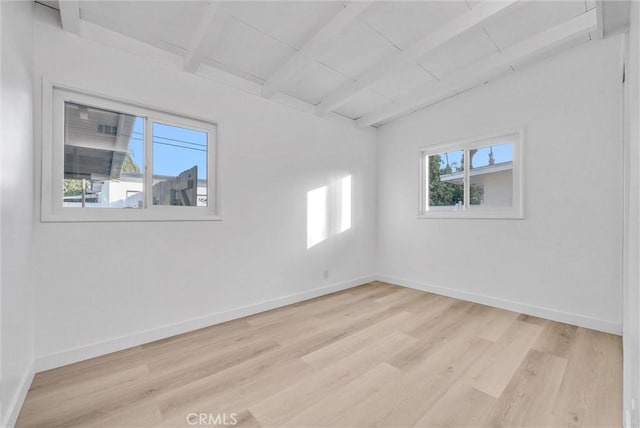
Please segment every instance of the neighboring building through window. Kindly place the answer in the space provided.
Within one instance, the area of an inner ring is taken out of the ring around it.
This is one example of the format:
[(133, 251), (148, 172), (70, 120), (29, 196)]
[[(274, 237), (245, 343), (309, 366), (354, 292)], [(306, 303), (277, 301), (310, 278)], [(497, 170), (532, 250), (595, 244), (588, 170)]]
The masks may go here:
[(420, 217), (503, 218), (522, 218), (522, 185), (522, 132), (518, 131), (490, 137), (476, 139), (429, 148), (421, 150)]
[[(186, 220), (217, 219), (214, 172), (216, 141), (216, 126), (210, 123), (53, 87), (51, 145), (43, 144), (43, 220), (57, 221)], [(47, 176), (53, 178), (47, 186)]]

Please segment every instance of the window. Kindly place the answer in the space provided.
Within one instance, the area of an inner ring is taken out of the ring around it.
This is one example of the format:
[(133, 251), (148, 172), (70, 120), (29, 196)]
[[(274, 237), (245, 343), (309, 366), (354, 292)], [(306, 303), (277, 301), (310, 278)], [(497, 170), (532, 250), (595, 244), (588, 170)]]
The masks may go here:
[(523, 218), (522, 173), (522, 130), (423, 149), (420, 153), (421, 170), (420, 185), (420, 209), (419, 216), (425, 218)]
[(52, 87), (50, 129), (43, 132), (43, 166), (42, 221), (132, 221), (177, 220), (218, 220), (215, 187), (216, 126), (210, 123), (60, 88)]

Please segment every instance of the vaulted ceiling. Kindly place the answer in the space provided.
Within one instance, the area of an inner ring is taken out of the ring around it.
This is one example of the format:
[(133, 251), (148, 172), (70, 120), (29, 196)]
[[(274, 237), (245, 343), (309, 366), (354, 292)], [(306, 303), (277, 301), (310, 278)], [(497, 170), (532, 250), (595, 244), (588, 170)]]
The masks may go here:
[(377, 125), (433, 104), (488, 81), (513, 72), (535, 60), (603, 36), (603, 7), (597, 0), (545, 1), (508, 0), (502, 1), (388, 1), (370, 2), (306, 1), (82, 1), (41, 1), (60, 10), (63, 29), (82, 35), (83, 22), (98, 25), (183, 57), (185, 72), (207, 75), (206, 69), (215, 69), (218, 74), (226, 73), (260, 86), (260, 95), (268, 98), (291, 97), (306, 103), (319, 115), (338, 114), (354, 120), (361, 126)]

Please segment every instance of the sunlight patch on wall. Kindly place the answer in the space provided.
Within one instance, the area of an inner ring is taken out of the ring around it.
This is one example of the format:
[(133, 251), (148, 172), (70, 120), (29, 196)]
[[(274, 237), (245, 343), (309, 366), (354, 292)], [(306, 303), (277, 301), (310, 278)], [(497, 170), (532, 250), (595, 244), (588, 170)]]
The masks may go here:
[(340, 180), (340, 226), (338, 232), (339, 233), (343, 232), (351, 228), (352, 224), (352, 215), (351, 211), (352, 199), (352, 184), (351, 175), (349, 175)]
[(310, 248), (327, 239), (328, 234), (327, 221), (327, 185), (319, 188), (312, 190), (307, 193), (307, 248)]

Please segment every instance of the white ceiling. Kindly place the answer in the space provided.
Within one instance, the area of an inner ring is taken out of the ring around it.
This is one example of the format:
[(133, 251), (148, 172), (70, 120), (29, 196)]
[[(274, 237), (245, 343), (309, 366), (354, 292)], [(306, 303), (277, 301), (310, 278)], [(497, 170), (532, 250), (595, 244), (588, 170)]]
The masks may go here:
[[(484, 1), (384, 1), (352, 4), (334, 1), (232, 1), (211, 3), (204, 1), (106, 1), (84, 0), (73, 2), (60, 0), (63, 27), (75, 17), (126, 35), (175, 54), (195, 58), (196, 67), (213, 67), (261, 85), (267, 82), (275, 86), (275, 92), (296, 98), (315, 106), (329, 98), (339, 100), (329, 105), (329, 110), (368, 125), (383, 123), (417, 108), (437, 101), (467, 89), (469, 84), (450, 81), (451, 76), (465, 75), (464, 82), (472, 82), (476, 64), (488, 65), (490, 74), (497, 76), (513, 71), (531, 58), (543, 57), (546, 50), (556, 53), (564, 48), (596, 38), (602, 31), (597, 25), (596, 2), (592, 0), (550, 1), (517, 1), (502, 11), (469, 26), (467, 17), (487, 6)], [(577, 27), (572, 23), (579, 15), (584, 17)], [(531, 49), (530, 55), (519, 55), (517, 51)], [(548, 30), (554, 27), (562, 32), (561, 36)], [(534, 50), (530, 44), (537, 40)], [(47, 1), (54, 8), (56, 2)]]

